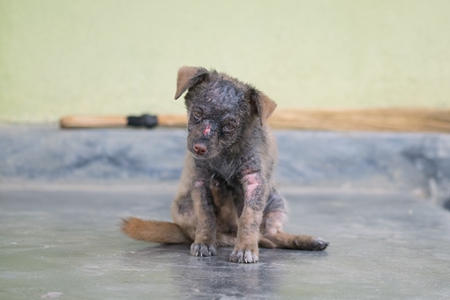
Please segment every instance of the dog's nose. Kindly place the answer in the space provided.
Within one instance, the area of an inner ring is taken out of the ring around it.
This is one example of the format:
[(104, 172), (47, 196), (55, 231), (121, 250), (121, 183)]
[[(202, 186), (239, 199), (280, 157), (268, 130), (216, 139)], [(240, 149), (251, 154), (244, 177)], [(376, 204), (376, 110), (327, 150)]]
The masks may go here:
[(206, 146), (203, 144), (197, 143), (193, 145), (194, 152), (198, 155), (202, 155), (206, 154), (207, 150)]

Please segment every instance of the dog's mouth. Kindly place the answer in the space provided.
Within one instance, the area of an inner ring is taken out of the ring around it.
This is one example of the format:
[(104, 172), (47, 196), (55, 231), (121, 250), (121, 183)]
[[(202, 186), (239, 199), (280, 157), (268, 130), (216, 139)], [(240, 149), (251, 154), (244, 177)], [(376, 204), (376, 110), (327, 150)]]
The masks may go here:
[(196, 159), (201, 160), (202, 160), (209, 158), (204, 156), (206, 155), (199, 155), (195, 153), (194, 153), (191, 151), (192, 156)]
[(205, 160), (213, 158), (219, 154), (217, 153), (215, 153), (209, 152), (205, 154), (198, 154), (193, 151), (190, 151), (192, 155), (195, 159), (201, 160)]

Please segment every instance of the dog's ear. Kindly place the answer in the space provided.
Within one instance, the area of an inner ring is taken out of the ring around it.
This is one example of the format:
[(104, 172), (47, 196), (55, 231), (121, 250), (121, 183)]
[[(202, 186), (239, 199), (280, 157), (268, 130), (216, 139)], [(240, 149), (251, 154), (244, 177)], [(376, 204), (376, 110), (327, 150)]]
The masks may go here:
[(208, 73), (206, 69), (199, 67), (190, 67), (184, 66), (179, 69), (177, 79), (177, 88), (175, 96), (175, 99), (177, 99), (187, 90), (191, 88), (199, 83), (207, 77)]
[(273, 101), (263, 93), (255, 89), (251, 88), (249, 91), (249, 97), (251, 106), (252, 104), (252, 109), (257, 113), (260, 120), (261, 127), (265, 122), (270, 116), (272, 114), (276, 107), (276, 103)]

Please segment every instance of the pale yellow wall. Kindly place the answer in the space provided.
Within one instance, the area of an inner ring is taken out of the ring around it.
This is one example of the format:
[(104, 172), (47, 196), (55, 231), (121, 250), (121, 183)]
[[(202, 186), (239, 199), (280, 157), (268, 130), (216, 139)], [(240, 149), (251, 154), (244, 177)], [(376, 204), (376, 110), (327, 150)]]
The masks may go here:
[(252, 83), (272, 97), (282, 107), (333, 108), (377, 107), (450, 107), (450, 0), (340, 0), (248, 1), (174, 0), (160, 1), (138, 0), (0, 0), (0, 121), (31, 122), (53, 122), (64, 114), (139, 114), (144, 112), (165, 113), (183, 113), (183, 103), (173, 101), (177, 68), (183, 65), (198, 65), (215, 68)]

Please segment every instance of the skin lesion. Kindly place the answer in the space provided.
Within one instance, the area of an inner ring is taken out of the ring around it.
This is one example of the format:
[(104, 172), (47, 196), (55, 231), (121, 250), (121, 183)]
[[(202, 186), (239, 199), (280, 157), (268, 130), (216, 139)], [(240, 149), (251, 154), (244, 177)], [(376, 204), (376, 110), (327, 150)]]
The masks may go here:
[(200, 188), (204, 186), (205, 182), (204, 180), (198, 180), (194, 182), (194, 187), (196, 188)]
[(242, 181), (244, 188), (245, 198), (243, 211), (239, 219), (239, 223), (237, 237), (237, 241), (234, 250), (230, 256), (230, 261), (235, 262), (253, 263), (258, 262), (259, 258), (258, 257), (259, 254), (258, 245), (260, 226), (263, 216), (264, 200), (267, 193), (266, 183), (261, 175), (257, 172), (252, 172), (242, 176)]
[(244, 176), (243, 181), (246, 182), (245, 195), (246, 202), (247, 201), (253, 198), (254, 195), (256, 190), (260, 184), (260, 181), (256, 178), (259, 176), (255, 173), (254, 173)]
[(243, 185), (245, 193), (245, 204), (244, 202), (245, 207), (249, 207), (257, 211), (262, 211), (265, 205), (265, 201), (264, 200), (268, 194), (267, 184), (263, 176), (258, 172), (253, 172), (243, 176), (241, 181)]

